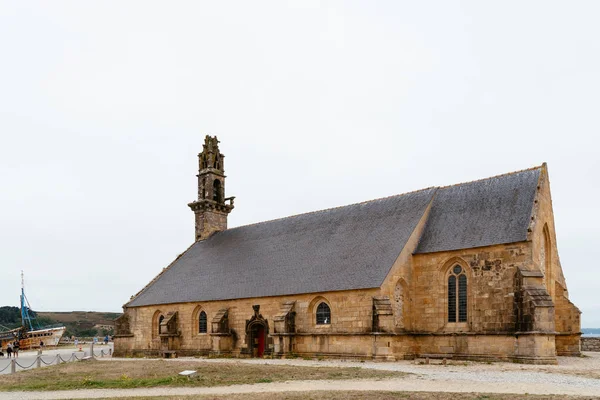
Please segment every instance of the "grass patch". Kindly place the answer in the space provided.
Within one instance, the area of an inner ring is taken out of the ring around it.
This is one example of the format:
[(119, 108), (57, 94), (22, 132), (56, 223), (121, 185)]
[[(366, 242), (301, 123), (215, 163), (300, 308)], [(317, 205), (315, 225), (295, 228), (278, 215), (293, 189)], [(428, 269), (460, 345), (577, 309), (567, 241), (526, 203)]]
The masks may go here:
[(347, 391), (333, 392), (313, 391), (311, 392), (256, 393), (235, 394), (231, 394), (219, 396), (213, 395), (181, 396), (151, 397), (136, 397), (135, 400), (248, 400), (397, 400), (401, 399), (420, 400), (533, 400), (585, 400), (594, 399), (588, 396), (536, 395), (492, 394), (470, 393), (407, 392), (381, 392)]
[[(204, 387), (277, 382), (292, 380), (330, 380), (353, 379), (380, 379), (406, 376), (401, 372), (372, 370), (355, 367), (307, 367), (280, 365), (234, 363), (209, 363), (198, 361), (136, 360), (120, 361), (99, 361), (68, 363), (49, 367), (29, 370), (9, 375), (3, 375), (0, 381), (0, 391), (38, 391), (106, 388), (136, 388), (165, 386), (170, 387)], [(198, 377), (190, 379), (177, 375), (184, 370), (198, 370)]]

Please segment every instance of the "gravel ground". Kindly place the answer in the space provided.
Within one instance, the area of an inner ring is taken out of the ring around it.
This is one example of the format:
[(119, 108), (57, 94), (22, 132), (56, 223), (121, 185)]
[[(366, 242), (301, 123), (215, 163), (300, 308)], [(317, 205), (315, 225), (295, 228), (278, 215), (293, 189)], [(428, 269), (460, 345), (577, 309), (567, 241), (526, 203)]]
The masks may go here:
[[(330, 360), (326, 361), (290, 360), (278, 360), (200, 359), (175, 359), (170, 362), (197, 360), (198, 362), (262, 364), (282, 364), (304, 366), (338, 366), (367, 368), (408, 372), (414, 374), (405, 378), (378, 380), (324, 381), (302, 381), (205, 388), (173, 388), (103, 389), (51, 392), (8, 392), (0, 393), (0, 399), (14, 400), (19, 399), (55, 399), (150, 396), (170, 395), (175, 396), (206, 394), (217, 394), (321, 390), (328, 391), (353, 390), (415, 391), (452, 392), (463, 393), (467, 392), (496, 393), (578, 395), (600, 397), (600, 353), (586, 353), (586, 357), (582, 358), (559, 357), (559, 366), (538, 366), (507, 363), (452, 363), (448, 365), (423, 365), (409, 361), (379, 363)], [(101, 361), (109, 364), (111, 360)]]

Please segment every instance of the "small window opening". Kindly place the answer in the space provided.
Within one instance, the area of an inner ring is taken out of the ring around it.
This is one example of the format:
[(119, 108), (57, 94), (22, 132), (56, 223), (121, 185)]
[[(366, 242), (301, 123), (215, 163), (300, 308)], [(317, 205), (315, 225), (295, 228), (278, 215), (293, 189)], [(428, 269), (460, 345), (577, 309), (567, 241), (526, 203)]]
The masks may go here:
[(207, 316), (205, 312), (203, 311), (201, 311), (199, 317), (199, 333), (207, 333)]
[(222, 201), (221, 187), (221, 183), (218, 179), (213, 181), (213, 200), (219, 202), (217, 203), (221, 203), (223, 200)]
[(319, 325), (331, 324), (331, 312), (330, 308), (325, 302), (321, 302), (318, 306), (317, 308), (316, 315), (316, 323)]

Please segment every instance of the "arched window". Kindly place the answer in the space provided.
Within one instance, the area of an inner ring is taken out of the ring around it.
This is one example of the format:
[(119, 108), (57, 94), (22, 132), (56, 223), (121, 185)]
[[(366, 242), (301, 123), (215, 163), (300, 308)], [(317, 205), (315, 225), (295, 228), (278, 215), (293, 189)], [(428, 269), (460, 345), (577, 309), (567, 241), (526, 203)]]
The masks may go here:
[(467, 278), (464, 269), (459, 265), (455, 265), (450, 271), (448, 278), (448, 322), (454, 323), (459, 322), (467, 322)]
[(158, 319), (158, 334), (161, 334), (161, 326), (163, 319), (164, 321), (164, 317), (163, 315), (159, 315), (161, 316)]
[(318, 306), (316, 312), (316, 324), (319, 325), (330, 324), (331, 322), (331, 312), (330, 308), (325, 302), (321, 302)]
[(199, 315), (199, 333), (207, 333), (207, 316), (205, 312), (203, 311), (201, 311)]
[(216, 179), (213, 183), (213, 200), (219, 202), (217, 203), (221, 203), (222, 201), (221, 188), (221, 184), (220, 180)]

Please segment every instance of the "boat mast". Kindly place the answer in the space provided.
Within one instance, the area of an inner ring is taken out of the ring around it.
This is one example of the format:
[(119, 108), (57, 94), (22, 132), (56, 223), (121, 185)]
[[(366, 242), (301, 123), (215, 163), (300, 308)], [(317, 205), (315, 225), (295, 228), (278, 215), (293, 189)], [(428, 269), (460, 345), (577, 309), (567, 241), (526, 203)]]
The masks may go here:
[(33, 329), (32, 319), (29, 313), (29, 304), (25, 296), (24, 289), (24, 274), (21, 270), (21, 294), (20, 298), (21, 302), (21, 311), (22, 325), (26, 331), (32, 331)]

